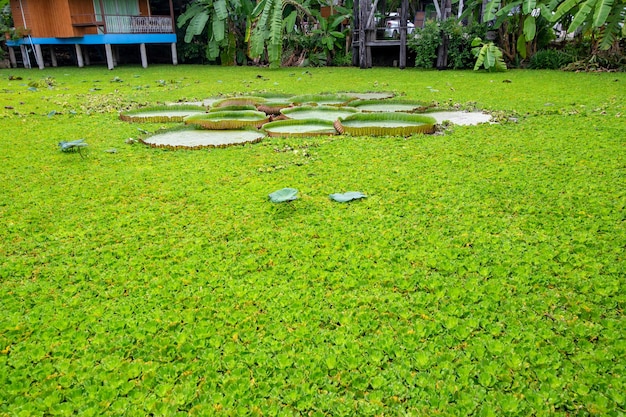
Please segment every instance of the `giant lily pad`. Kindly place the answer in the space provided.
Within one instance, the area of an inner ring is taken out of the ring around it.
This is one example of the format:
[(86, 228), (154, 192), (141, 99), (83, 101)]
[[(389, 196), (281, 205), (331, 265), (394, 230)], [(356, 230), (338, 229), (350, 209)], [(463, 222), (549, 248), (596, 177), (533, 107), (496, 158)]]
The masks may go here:
[(275, 203), (288, 202), (297, 199), (298, 190), (293, 188), (284, 188), (269, 194), (269, 198), (271, 202)]
[(219, 130), (237, 129), (247, 127), (259, 127), (270, 120), (265, 113), (257, 111), (219, 111), (200, 115), (191, 116), (184, 119), (185, 124), (192, 124), (200, 126), (204, 129)]
[(240, 96), (236, 97), (225, 98), (214, 102), (212, 107), (215, 108), (235, 106), (241, 106), (250, 105), (255, 106), (258, 104), (262, 103), (266, 100), (262, 97), (246, 96)]
[(381, 136), (406, 136), (417, 133), (433, 133), (435, 128), (436, 121), (434, 118), (422, 115), (402, 113), (357, 113), (344, 119), (339, 120), (334, 123), (335, 127), (339, 133), (346, 133), (354, 135)]
[(267, 132), (269, 137), (303, 137), (327, 135), (335, 135), (337, 132), (331, 121), (307, 119), (308, 120), (281, 120), (268, 123), (263, 126), (263, 130)]
[(422, 112), (433, 106), (424, 102), (396, 99), (392, 99), (390, 100), (357, 100), (349, 104), (363, 112)]
[(293, 103), (292, 98), (294, 97), (290, 95), (271, 93), (261, 93), (257, 95), (257, 96), (265, 100), (263, 102), (264, 104), (287, 103)]
[(252, 105), (231, 105), (233, 106), (219, 107), (213, 107), (209, 109), (209, 112), (212, 113), (220, 111), (255, 111), (257, 110), (256, 106)]
[(263, 133), (255, 129), (229, 130), (206, 130), (197, 128), (193, 126), (185, 126), (161, 131), (141, 140), (141, 142), (152, 147), (176, 149), (197, 149), (211, 147), (224, 147), (258, 142), (264, 137)]
[(201, 106), (187, 105), (178, 105), (174, 106), (158, 106), (129, 111), (120, 113), (120, 119), (125, 121), (132, 122), (163, 123), (182, 122), (184, 118), (193, 115), (201, 115), (205, 113), (205, 108)]
[(350, 191), (349, 192), (343, 193), (339, 193), (331, 194), (329, 195), (330, 199), (331, 199), (338, 202), (348, 202), (354, 200), (365, 198), (367, 197), (366, 195), (360, 192)]
[(350, 107), (320, 106), (301, 106), (299, 107), (294, 107), (282, 110), (281, 113), (291, 119), (297, 119), (299, 120), (310, 119), (334, 121), (340, 118), (344, 118), (358, 112), (358, 110)]
[(487, 123), (492, 120), (492, 116), (488, 114), (480, 112), (449, 111), (435, 111), (426, 113), (429, 116), (434, 118), (440, 124), (446, 121), (458, 125), (476, 125), (482, 123)]
[(395, 94), (391, 92), (365, 92), (363, 93), (349, 92), (345, 94), (356, 99), (361, 100), (378, 100), (394, 98)]
[(305, 104), (314, 105), (327, 105), (340, 106), (345, 105), (355, 98), (348, 95), (341, 95), (323, 94), (321, 95), (309, 95), (297, 96), (292, 99), (293, 103), (301, 105)]

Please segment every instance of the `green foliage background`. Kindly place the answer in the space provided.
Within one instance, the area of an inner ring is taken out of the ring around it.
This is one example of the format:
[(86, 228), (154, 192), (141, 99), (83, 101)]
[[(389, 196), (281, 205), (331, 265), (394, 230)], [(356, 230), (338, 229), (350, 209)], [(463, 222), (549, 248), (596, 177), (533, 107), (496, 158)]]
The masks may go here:
[[(149, 68), (12, 70), (0, 71), (0, 175), (0, 388), (0, 415), (386, 415), (624, 415), (626, 407), (625, 272), (625, 75), (513, 71), (501, 74), (383, 69), (277, 69), (162, 66)], [(153, 132), (160, 124), (128, 124), (117, 119), (119, 110), (177, 100), (198, 100), (219, 94), (269, 92), (305, 94), (345, 91), (395, 91), (410, 99), (434, 101), (443, 106), (491, 110), (503, 123), (450, 129), (444, 135), (382, 138), (340, 136), (305, 139), (267, 139), (255, 145), (198, 151), (167, 151), (124, 143), (142, 128)], [(299, 199), (288, 205), (271, 205), (266, 195), (285, 186), (299, 189)], [(59, 152), (56, 143), (85, 138), (84, 157)], [(329, 193), (363, 191), (369, 198), (346, 204), (331, 202)]]

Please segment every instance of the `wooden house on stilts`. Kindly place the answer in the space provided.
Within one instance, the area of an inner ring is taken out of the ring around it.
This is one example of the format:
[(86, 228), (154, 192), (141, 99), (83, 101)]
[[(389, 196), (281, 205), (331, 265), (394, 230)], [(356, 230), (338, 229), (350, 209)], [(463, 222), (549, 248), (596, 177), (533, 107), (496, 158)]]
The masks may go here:
[(9, 56), (12, 66), (17, 66), (16, 56), (14, 48), (19, 47), (25, 68), (31, 66), (30, 52), (32, 52), (37, 65), (41, 69), (45, 68), (42, 48), (49, 48), (51, 65), (56, 66), (55, 46), (68, 45), (74, 48), (77, 65), (81, 67), (89, 63), (89, 56), (85, 49), (103, 45), (108, 68), (113, 69), (117, 64), (117, 45), (137, 45), (143, 67), (147, 67), (148, 63), (146, 44), (158, 44), (169, 45), (171, 49), (172, 63), (177, 64), (176, 40), (174, 14), (172, 0), (169, 0), (169, 15), (153, 14), (150, 0), (10, 0), (11, 9), (15, 26), (21, 28), (22, 36), (16, 39), (8, 40)]

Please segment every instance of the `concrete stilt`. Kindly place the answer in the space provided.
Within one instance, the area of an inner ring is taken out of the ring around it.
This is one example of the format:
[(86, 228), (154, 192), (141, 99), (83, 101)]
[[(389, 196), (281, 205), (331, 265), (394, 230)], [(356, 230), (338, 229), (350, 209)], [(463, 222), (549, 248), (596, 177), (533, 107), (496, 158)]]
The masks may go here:
[(29, 69), (31, 68), (30, 59), (27, 49), (24, 45), (20, 45), (20, 51), (21, 53), (24, 66), (24, 67)]
[(112, 49), (111, 44), (105, 44), (105, 51), (107, 62), (108, 69), (110, 70), (114, 69), (114, 65)]
[(12, 68), (17, 68), (17, 62), (15, 52), (13, 47), (8, 47), (9, 53), (9, 58), (11, 65)]
[(77, 64), (79, 68), (85, 67), (84, 66), (84, 64), (82, 50), (81, 46), (79, 44), (75, 44), (76, 55), (77, 59)]
[(145, 43), (141, 43), (140, 46), (140, 51), (142, 66), (143, 68), (147, 68), (148, 66), (147, 58), (146, 47)]
[(44, 69), (44, 63), (42, 51), (41, 46), (40, 44), (34, 44), (34, 49), (36, 60), (38, 67), (40, 70)]
[(172, 61), (173, 65), (177, 65), (178, 64), (177, 51), (176, 47), (176, 43), (171, 43)]
[(49, 49), (51, 57), (51, 63), (52, 67), (57, 67), (58, 65), (58, 64), (55, 52), (53, 46), (50, 46)]
[(90, 66), (90, 61), (89, 54), (86, 46), (83, 50), (83, 58), (85, 65), (86, 66)]

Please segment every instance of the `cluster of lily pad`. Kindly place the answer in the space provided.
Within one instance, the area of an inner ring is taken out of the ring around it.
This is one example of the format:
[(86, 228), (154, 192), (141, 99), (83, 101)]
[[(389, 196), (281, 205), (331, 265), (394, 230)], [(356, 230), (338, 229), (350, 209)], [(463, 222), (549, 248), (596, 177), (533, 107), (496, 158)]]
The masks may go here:
[(276, 95), (241, 96), (206, 100), (200, 103), (183, 103), (138, 109), (121, 113), (120, 119), (131, 122), (172, 123), (183, 124), (145, 136), (139, 140), (152, 147), (193, 149), (209, 147), (223, 147), (231, 145), (258, 142), (267, 136), (276, 137), (303, 137), (344, 134), (375, 136), (408, 136), (414, 134), (434, 132), (437, 121), (425, 113), (433, 106), (422, 102), (396, 98), (390, 93), (347, 93), (336, 95), (284, 96)]

